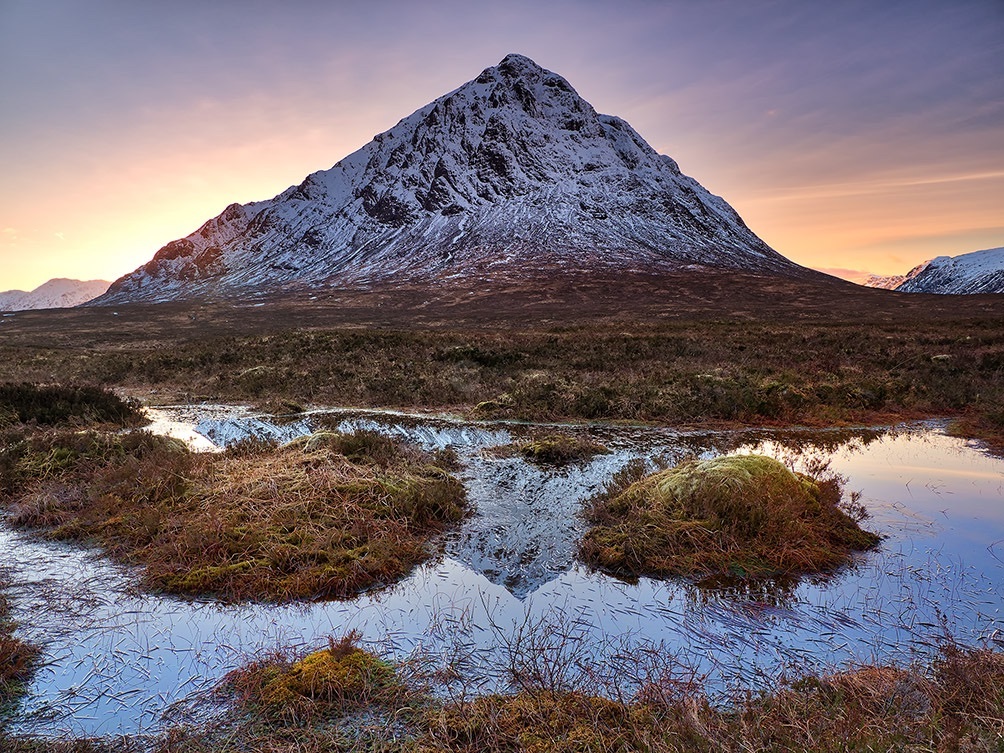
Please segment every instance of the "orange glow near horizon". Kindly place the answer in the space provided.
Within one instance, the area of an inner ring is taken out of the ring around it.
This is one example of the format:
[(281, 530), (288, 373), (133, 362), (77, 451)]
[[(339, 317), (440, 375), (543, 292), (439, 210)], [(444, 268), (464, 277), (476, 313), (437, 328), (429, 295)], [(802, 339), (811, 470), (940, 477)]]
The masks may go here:
[[(705, 4), (627, 0), (624, 9), (589, 0), (557, 0), (545, 8), (526, 0), (488, 9), (448, 0), (422, 8), (395, 0), (360, 6), (301, 4), (240, 14), (230, 2), (180, 8), (96, 3), (86, 9), (66, 0), (3, 7), (0, 25), (0, 164), (0, 289), (31, 289), (54, 277), (115, 279), (147, 262), (162, 245), (192, 232), (231, 203), (269, 199), (313, 172), (327, 168), (423, 105), (469, 80), (510, 52), (521, 52), (563, 76), (599, 111), (623, 116), (656, 150), (677, 159), (683, 171), (729, 202), (765, 242), (797, 263), (854, 278), (866, 273), (901, 274), (926, 259), (1004, 245), (1004, 33), (1004, 12), (976, 3), (957, 5), (920, 0), (908, 15), (869, 5), (854, 10), (783, 0), (771, 9), (725, 0), (728, 12)], [(397, 19), (393, 27), (374, 21), (389, 12)]]

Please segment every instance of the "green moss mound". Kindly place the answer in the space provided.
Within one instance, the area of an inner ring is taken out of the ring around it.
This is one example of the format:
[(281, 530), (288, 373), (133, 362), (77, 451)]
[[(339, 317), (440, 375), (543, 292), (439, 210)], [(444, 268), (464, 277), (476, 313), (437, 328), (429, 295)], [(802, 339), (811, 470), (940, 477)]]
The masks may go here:
[(758, 454), (692, 461), (650, 475), (622, 489), (609, 491), (595, 500), (586, 515), (591, 526), (580, 545), (580, 558), (599, 569), (623, 577), (680, 575), (711, 579), (726, 577), (745, 579), (812, 574), (829, 571), (848, 561), (852, 552), (876, 547), (881, 537), (862, 529), (858, 524), (865, 512), (842, 504), (840, 483), (837, 479), (819, 480), (795, 473), (776, 460)]

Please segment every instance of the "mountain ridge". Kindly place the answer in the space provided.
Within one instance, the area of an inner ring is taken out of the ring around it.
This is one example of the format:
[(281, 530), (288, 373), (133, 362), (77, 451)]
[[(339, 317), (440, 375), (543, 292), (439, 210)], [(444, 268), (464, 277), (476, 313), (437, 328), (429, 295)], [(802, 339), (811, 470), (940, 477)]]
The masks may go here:
[(105, 293), (111, 283), (104, 280), (79, 280), (67, 278), (52, 278), (31, 291), (13, 290), (0, 292), (0, 311), (10, 312), (41, 309), (73, 307), (87, 302)]
[(863, 283), (867, 287), (883, 288), (905, 293), (960, 294), (995, 294), (1004, 293), (1004, 246), (971, 252), (954, 256), (939, 256), (921, 263), (905, 275), (897, 276), (872, 276)]
[(600, 114), (563, 78), (521, 55), (512, 54), (474, 79), (414, 112), (329, 169), (316, 172), (269, 200), (231, 205), (192, 234), (162, 247), (150, 262), (115, 282), (95, 304), (257, 294), (422, 280), (434, 283), (460, 279), (472, 286), (536, 273), (621, 269), (658, 272), (685, 268), (720, 267), (794, 276), (810, 273), (769, 248), (725, 201), (682, 173), (673, 159), (659, 154), (621, 118)]

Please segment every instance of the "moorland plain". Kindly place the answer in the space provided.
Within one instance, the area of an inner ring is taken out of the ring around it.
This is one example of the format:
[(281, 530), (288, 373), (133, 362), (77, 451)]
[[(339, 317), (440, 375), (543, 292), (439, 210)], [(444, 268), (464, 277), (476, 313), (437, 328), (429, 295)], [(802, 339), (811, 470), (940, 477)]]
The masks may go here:
[(1004, 432), (1004, 296), (909, 295), (863, 288), (830, 278), (796, 280), (710, 273), (699, 276), (588, 278), (471, 290), (435, 287), (345, 291), (251, 302), (178, 303), (18, 313), (0, 323), (0, 382), (92, 383), (127, 391), (148, 403), (217, 401), (247, 402), (284, 413), (309, 405), (404, 408), (452, 411), (476, 418), (647, 422), (668, 425), (814, 425), (876, 424), (928, 417), (954, 417), (959, 431), (1001, 444)]

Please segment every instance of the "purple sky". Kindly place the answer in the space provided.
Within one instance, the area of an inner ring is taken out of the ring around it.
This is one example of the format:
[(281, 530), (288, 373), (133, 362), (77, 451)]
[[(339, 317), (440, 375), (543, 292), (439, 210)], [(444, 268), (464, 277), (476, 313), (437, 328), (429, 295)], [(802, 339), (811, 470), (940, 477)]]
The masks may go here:
[(599, 111), (624, 117), (650, 142), (713, 192), (724, 196), (766, 242), (798, 263), (817, 268), (897, 273), (939, 253), (951, 255), (1004, 244), (1004, 0), (878, 2), (779, 0), (508, 2), (201, 2), (0, 0), (0, 289), (33, 287), (55, 276), (112, 279), (146, 262), (162, 244), (191, 232), (230, 202), (269, 198), (314, 171), (328, 167), (428, 101), (460, 85), (515, 51), (566, 77)]

